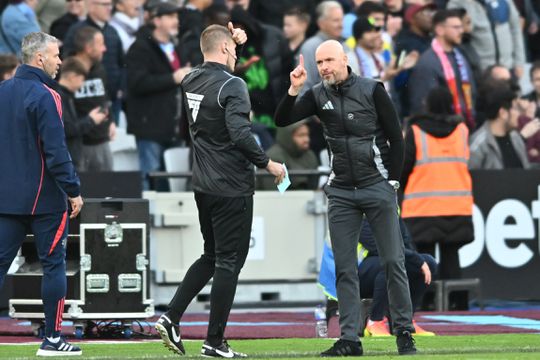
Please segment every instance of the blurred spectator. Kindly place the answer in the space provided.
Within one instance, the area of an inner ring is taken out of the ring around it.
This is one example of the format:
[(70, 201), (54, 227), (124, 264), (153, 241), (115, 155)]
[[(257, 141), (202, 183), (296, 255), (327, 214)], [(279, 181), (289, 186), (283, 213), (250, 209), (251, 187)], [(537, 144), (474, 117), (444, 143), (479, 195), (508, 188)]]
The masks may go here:
[(84, 0), (66, 0), (66, 13), (52, 22), (50, 29), (50, 34), (62, 41), (64, 41), (65, 36), (71, 26), (80, 21), (84, 20), (86, 16), (86, 9)]
[(405, 13), (407, 6), (404, 0), (384, 0), (383, 4), (386, 10), (387, 17), (386, 22), (386, 29), (392, 38), (396, 36), (403, 28), (403, 21), (405, 17)]
[(288, 44), (279, 28), (259, 22), (249, 13), (238, 6), (231, 11), (231, 20), (235, 26), (243, 29), (246, 33), (248, 38), (243, 47), (243, 51), (239, 55), (235, 73), (246, 81), (250, 97), (253, 115), (252, 122), (262, 124), (270, 129), (276, 128), (272, 117), (279, 100), (286, 92), (288, 75), (292, 68), (288, 68), (287, 60), (290, 59), (289, 54)]
[(375, 25), (374, 19), (361, 16), (357, 18), (353, 26), (353, 34), (356, 40), (357, 45), (354, 50), (354, 54), (358, 64), (356, 70), (351, 64), (351, 68), (360, 76), (379, 80), (385, 83), (385, 87), (389, 92), (390, 86), (387, 82), (396, 76), (400, 72), (413, 66), (418, 58), (417, 51), (413, 56), (409, 55), (408, 59), (397, 67), (393, 63), (387, 64), (380, 52), (382, 41), (382, 35), (381, 37), (382, 28)]
[(52, 23), (64, 10), (64, 4), (65, 0), (38, 0), (38, 3), (35, 9), (37, 19), (40, 26), (43, 32), (50, 33), (50, 28)]
[(519, 102), (522, 109), (522, 114), (518, 121), (518, 127), (522, 136), (525, 140), (529, 162), (536, 167), (540, 166), (540, 83), (540, 61), (533, 63), (530, 72), (530, 79), (533, 86), (533, 90), (522, 98)]
[(107, 92), (107, 74), (101, 62), (104, 54), (107, 50), (102, 33), (94, 27), (89, 26), (77, 27), (73, 37), (73, 44), (74, 58), (82, 63), (87, 73), (86, 79), (81, 87), (75, 94), (75, 105), (78, 118), (88, 115), (97, 107), (107, 114), (107, 119), (84, 134), (79, 171), (113, 171), (113, 166), (112, 154), (109, 145), (109, 141), (114, 139), (116, 131), (115, 123), (110, 118), (110, 99)]
[(93, 109), (87, 114), (80, 116), (77, 113), (75, 105), (75, 94), (82, 86), (85, 80), (87, 73), (85, 66), (73, 56), (64, 60), (61, 67), (60, 77), (58, 83), (58, 92), (62, 99), (62, 116), (68, 149), (71, 155), (73, 163), (77, 171), (81, 171), (83, 140), (83, 135), (88, 133), (95, 127), (107, 119), (107, 113), (98, 106)]
[(413, 4), (408, 7), (405, 14), (405, 20), (408, 26), (400, 31), (395, 41), (396, 51), (396, 55), (399, 56), (403, 50), (407, 53), (412, 51), (416, 51), (421, 54), (430, 47), (432, 38), (431, 33), (433, 26), (432, 20), (436, 8), (434, 4), (430, 3), (424, 5)]
[[(506, 82), (515, 92), (519, 91), (519, 85), (513, 80), (511, 72), (503, 66), (495, 64), (488, 67), (483, 71), (481, 78), (482, 79), (478, 90), (478, 94), (484, 94), (490, 91), (491, 87), (495, 86), (501, 82)], [(479, 128), (483, 125), (486, 120), (486, 115), (483, 110), (486, 108), (484, 96), (478, 96), (476, 100), (476, 127)]]
[(204, 28), (203, 11), (209, 7), (212, 3), (212, 0), (187, 0), (185, 6), (180, 10), (179, 17), (179, 32), (178, 36), (180, 45), (179, 48), (182, 50), (181, 57), (183, 61), (186, 65), (195, 66), (201, 64), (203, 61), (203, 56), (200, 47), (200, 36)]
[(472, 20), (471, 44), (476, 50), (480, 58), (480, 63), (482, 69), (494, 64), (500, 64), (514, 71), (515, 75), (519, 78), (523, 73), (523, 65), (525, 61), (525, 55), (523, 37), (518, 13), (512, 0), (450, 0), (448, 3), (448, 8), (464, 8)]
[[(393, 40), (389, 33), (383, 30), (386, 24), (386, 10), (381, 4), (371, 1), (364, 1), (356, 10), (356, 18), (363, 17), (371, 19), (372, 25), (382, 28), (381, 36), (383, 41), (379, 43), (379, 47), (377, 50), (383, 58), (386, 65), (389, 65), (394, 55), (393, 48)], [(346, 44), (350, 49), (354, 49), (356, 46), (356, 39), (351, 32), (352, 36), (346, 39)]]
[(527, 155), (526, 147), (523, 139), (516, 129), (518, 128), (518, 118), (520, 114), (519, 106), (517, 102), (517, 95), (507, 82), (500, 81), (493, 82), (488, 91), (481, 94), (484, 99), (484, 112), (486, 117), (486, 121), (472, 136), (470, 141), (471, 153), (469, 164), (469, 169), (484, 169), (531, 168)]
[[(469, 132), (460, 115), (455, 115), (453, 107), (454, 97), (445, 85), (431, 89), (426, 98), (426, 112), (412, 117), (405, 137), (406, 149), (401, 182), (404, 190), (404, 199), (402, 205), (402, 216), (405, 221), (419, 252), (435, 255), (435, 247), (438, 243), (440, 256), (439, 272), (441, 279), (461, 279), (458, 251), (460, 247), (473, 241), (474, 237), (472, 218), (473, 204), (471, 176), (467, 167), (469, 156), (468, 138)], [(457, 309), (467, 309), (466, 293), (451, 296), (451, 307)]]
[[(433, 27), (432, 21), (435, 8), (435, 4), (418, 5), (420, 4), (412, 4), (407, 9), (405, 13), (405, 21), (409, 26), (402, 29), (395, 38), (395, 52), (398, 63), (408, 55), (415, 52), (417, 57), (430, 47), (432, 39), (431, 31)], [(409, 106), (409, 100), (408, 83), (410, 76), (410, 71), (405, 71), (397, 77), (394, 83), (396, 91), (396, 95), (399, 99), (401, 117), (405, 118), (410, 115)]]
[(343, 27), (343, 12), (341, 4), (336, 1), (330, 0), (321, 2), (316, 9), (317, 19), (317, 23), (319, 30), (315, 35), (306, 40), (300, 49), (300, 54), (302, 54), (304, 59), (304, 66), (307, 73), (307, 79), (303, 88), (304, 93), (315, 84), (320, 81), (320, 78), (315, 60), (315, 52), (317, 47), (326, 40), (332, 39), (341, 41), (341, 35)]
[(533, 0), (531, 4), (533, 9), (528, 10), (526, 14), (531, 14), (531, 20), (526, 29), (528, 37), (528, 42), (531, 60), (535, 61), (540, 60), (540, 0)]
[(484, 82), (488, 82), (494, 80), (498, 80), (510, 82), (512, 79), (512, 75), (510, 71), (505, 67), (501, 65), (495, 64), (486, 68), (484, 72), (483, 79)]
[(250, 0), (224, 0), (225, 4), (228, 8), (230, 10), (236, 6), (240, 6), (242, 9), (247, 11), (249, 8), (250, 4)]
[[(316, 156), (310, 148), (310, 140), (309, 129), (305, 122), (301, 121), (286, 127), (278, 128), (276, 134), (276, 143), (267, 151), (267, 155), (277, 162), (285, 164), (289, 170), (316, 170), (318, 166), (318, 160)], [(314, 176), (291, 176), (291, 185), (290, 189), (301, 190), (316, 189), (318, 184), (318, 177)], [(261, 177), (261, 184), (260, 188), (266, 190), (274, 190), (276, 186), (272, 177)]]
[(285, 12), (283, 22), (283, 33), (288, 42), (292, 57), (295, 58), (289, 63), (292, 65), (291, 70), (297, 62), (298, 64), (298, 57), (300, 49), (306, 38), (306, 33), (311, 20), (309, 13), (301, 8), (294, 7)]
[(419, 113), (423, 111), (424, 100), (431, 89), (441, 86), (446, 86), (450, 91), (453, 97), (453, 106), (455, 113), (463, 116), (470, 131), (475, 128), (474, 110), (473, 106), (476, 96), (476, 86), (470, 65), (457, 46), (461, 43), (463, 29), (460, 12), (456, 10), (440, 10), (434, 15), (433, 22), (435, 37), (432, 42), (431, 48), (424, 52), (412, 71), (408, 86), (409, 90), (410, 109), (411, 113)]
[(19, 0), (9, 0), (6, 7), (0, 15), (0, 54), (14, 54), (20, 57), (21, 55), (21, 44), (23, 37), (32, 32), (39, 32), (40, 28), (36, 18), (35, 9), (38, 3), (38, 0), (27, 0), (23, 1)]
[(459, 47), (465, 57), (466, 57), (474, 75), (475, 81), (478, 86), (481, 82), (482, 69), (480, 65), (480, 59), (478, 54), (472, 43), (472, 33), (473, 29), (471, 17), (467, 13), (465, 9), (458, 9), (460, 12), (463, 25), (463, 32), (462, 39), (461, 43)]
[(513, 0), (519, 14), (520, 20), (521, 25), (525, 36), (525, 46), (529, 45), (529, 51), (532, 52), (534, 44), (529, 43), (531, 40), (535, 41), (534, 37), (538, 32), (540, 24), (540, 13), (536, 13), (534, 4), (535, 0)]
[(140, 167), (143, 178), (143, 185), (145, 190), (150, 189), (150, 184), (146, 176), (149, 172), (163, 170), (163, 152), (168, 148), (180, 145), (181, 135), (186, 136), (186, 133), (180, 134), (181, 127), (180, 120), (181, 109), (180, 102), (180, 83), (191, 68), (183, 65), (180, 56), (180, 49), (174, 46), (173, 40), (178, 35), (178, 6), (171, 2), (162, 2), (151, 8), (151, 30), (141, 32), (129, 50), (126, 58), (128, 77), (127, 112), (128, 132), (136, 136)]
[(207, 8), (203, 12), (203, 16), (204, 28), (214, 24), (226, 26), (230, 20), (230, 14), (229, 10), (225, 5), (221, 4), (213, 4)]
[(63, 50), (63, 54), (68, 56), (73, 54), (73, 40), (75, 32), (80, 28), (86, 26), (94, 27), (102, 32), (105, 40), (106, 51), (101, 60), (106, 71), (107, 75), (107, 89), (108, 95), (112, 103), (112, 115), (114, 120), (118, 121), (121, 103), (123, 96), (125, 84), (124, 54), (121, 40), (116, 29), (109, 24), (111, 18), (112, 6), (112, 0), (87, 0), (86, 4), (87, 8), (87, 18), (71, 27), (66, 35)]
[(405, 13), (407, 6), (404, 0), (383, 0), (383, 4), (387, 11), (388, 15), (396, 17), (403, 19), (405, 18)]
[(15, 74), (17, 68), (19, 64), (18, 60), (16, 56), (12, 54), (0, 54), (0, 82), (12, 78)]
[(318, 1), (314, 0), (297, 0), (293, 1), (287, 0), (249, 0), (249, 10), (252, 15), (263, 23), (275, 26), (279, 28), (283, 28), (283, 15), (292, 7), (298, 8), (304, 11), (308, 12), (315, 8), (315, 6)]
[(540, 119), (534, 114), (538, 112), (537, 104), (533, 102), (524, 99), (519, 101), (522, 114), (518, 119), (518, 129), (526, 144), (527, 154), (530, 163), (536, 167), (540, 166)]
[(115, 11), (109, 23), (117, 32), (121, 41), (124, 53), (126, 53), (131, 45), (135, 40), (136, 33), (142, 24), (140, 14), (141, 14), (142, 0), (114, 0)]
[(535, 117), (540, 117), (540, 60), (533, 63), (530, 70), (530, 81), (533, 86), (533, 90), (528, 94), (524, 96), (524, 98), (536, 104), (536, 112)]
[(383, 6), (376, 2), (361, 0), (352, 0), (351, 2), (353, 6), (351, 8), (344, 16), (343, 23), (342, 38), (346, 39), (350, 38), (353, 34), (352, 29), (353, 29), (353, 25), (359, 15), (357, 12), (359, 7), (363, 4), (367, 3), (371, 3)]

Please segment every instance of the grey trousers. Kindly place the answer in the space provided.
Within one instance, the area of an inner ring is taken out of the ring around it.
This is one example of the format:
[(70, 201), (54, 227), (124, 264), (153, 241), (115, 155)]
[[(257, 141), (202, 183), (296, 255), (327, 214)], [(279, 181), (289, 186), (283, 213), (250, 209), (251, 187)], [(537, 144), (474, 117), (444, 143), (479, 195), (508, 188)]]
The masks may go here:
[(331, 243), (335, 261), (337, 294), (340, 317), (341, 339), (353, 341), (358, 341), (358, 337), (361, 331), (361, 310), (358, 271), (358, 258), (357, 251), (363, 215), (365, 214), (373, 230), (382, 266), (386, 274), (390, 313), (393, 323), (394, 335), (406, 330), (414, 333), (414, 328), (412, 324), (412, 308), (408, 283), (405, 267), (404, 247), (399, 225), (397, 198), (394, 190), (385, 180), (364, 188), (349, 190), (329, 186), (325, 186), (329, 207), (328, 214)]

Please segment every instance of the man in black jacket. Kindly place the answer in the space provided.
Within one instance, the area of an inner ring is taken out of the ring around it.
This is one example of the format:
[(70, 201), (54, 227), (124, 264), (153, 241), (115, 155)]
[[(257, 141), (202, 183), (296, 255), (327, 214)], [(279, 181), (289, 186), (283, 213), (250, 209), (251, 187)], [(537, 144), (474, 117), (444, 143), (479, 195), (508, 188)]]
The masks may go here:
[(130, 48), (126, 58), (128, 77), (127, 115), (128, 127), (128, 132), (136, 136), (140, 168), (142, 173), (144, 189), (149, 189), (150, 185), (146, 177), (148, 172), (163, 170), (163, 154), (166, 149), (180, 144), (182, 136), (188, 136), (181, 133), (180, 112), (180, 83), (184, 77), (191, 69), (182, 62), (179, 49), (173, 45), (172, 39), (178, 34), (178, 6), (168, 2), (161, 2), (150, 9), (152, 28), (144, 27), (140, 30), (135, 41)]
[(83, 141), (83, 135), (87, 134), (96, 126), (100, 124), (108, 118), (107, 113), (99, 106), (94, 108), (87, 114), (80, 116), (77, 113), (75, 105), (75, 93), (83, 86), (87, 72), (83, 64), (78, 60), (73, 57), (71, 57), (64, 60), (61, 67), (61, 74), (58, 83), (59, 84), (58, 91), (62, 99), (63, 119), (66, 142), (74, 165), (77, 170), (81, 169)]
[(249, 113), (251, 108), (246, 83), (241, 79), (231, 75), (237, 58), (235, 54), (236, 44), (244, 44), (247, 38), (243, 30), (234, 29), (229, 22), (229, 29), (219, 25), (212, 25), (205, 29), (201, 36), (201, 48), (205, 62), (191, 71), (182, 82), (184, 110), (187, 114), (194, 153), (193, 168), (193, 187), (199, 214), (199, 220), (204, 240), (204, 253), (189, 269), (169, 306), (169, 311), (162, 315), (156, 324), (156, 328), (168, 348), (179, 354), (184, 352), (177, 324), (189, 304), (209, 280), (213, 278), (210, 300), (210, 314), (207, 336), (201, 351), (204, 357), (245, 357), (246, 355), (232, 351), (223, 338), (227, 321), (234, 297), (239, 273), (248, 254), (253, 213), (254, 167), (265, 168), (276, 177), (276, 184), (284, 178), (284, 166), (269, 159), (256, 142), (250, 131)]
[(294, 103), (307, 78), (301, 55), (300, 64), (290, 73), (291, 86), (276, 110), (276, 125), (285, 126), (316, 114), (321, 120), (330, 154), (332, 171), (325, 189), (329, 203), (328, 214), (330, 235), (336, 266), (336, 285), (339, 302), (341, 337), (331, 348), (323, 352), (321, 356), (360, 356), (363, 352), (359, 340), (361, 312), (356, 250), (360, 233), (362, 214), (366, 215), (372, 227), (386, 274), (391, 315), (394, 322), (394, 333), (397, 337), (398, 353), (403, 354), (415, 354), (416, 350), (411, 334), (414, 330), (412, 323), (412, 309), (407, 276), (404, 264), (404, 250), (398, 220), (396, 191), (398, 187), (403, 157), (403, 140), (397, 115), (390, 99), (382, 84), (373, 80), (356, 76), (347, 66), (347, 57), (341, 44), (333, 39), (322, 43), (316, 50), (316, 63), (322, 81), (310, 88)]
[(83, 118), (97, 107), (101, 107), (101, 111), (107, 114), (107, 119), (99, 124), (94, 126), (83, 134), (83, 144), (78, 171), (113, 171), (113, 158), (109, 143), (115, 137), (116, 127), (110, 115), (110, 98), (107, 89), (107, 73), (101, 62), (106, 49), (103, 35), (97, 28), (86, 26), (77, 29), (74, 35), (74, 58), (82, 63), (87, 73), (84, 83), (75, 94), (75, 105), (78, 116)]

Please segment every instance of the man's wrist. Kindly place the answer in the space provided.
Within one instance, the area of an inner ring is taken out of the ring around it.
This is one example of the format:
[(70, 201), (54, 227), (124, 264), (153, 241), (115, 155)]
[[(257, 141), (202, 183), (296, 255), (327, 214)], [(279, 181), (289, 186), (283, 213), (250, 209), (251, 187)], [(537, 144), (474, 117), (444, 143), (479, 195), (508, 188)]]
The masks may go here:
[(298, 96), (298, 95), (300, 91), (295, 89), (291, 87), (290, 87), (288, 91), (288, 95), (293, 96)]

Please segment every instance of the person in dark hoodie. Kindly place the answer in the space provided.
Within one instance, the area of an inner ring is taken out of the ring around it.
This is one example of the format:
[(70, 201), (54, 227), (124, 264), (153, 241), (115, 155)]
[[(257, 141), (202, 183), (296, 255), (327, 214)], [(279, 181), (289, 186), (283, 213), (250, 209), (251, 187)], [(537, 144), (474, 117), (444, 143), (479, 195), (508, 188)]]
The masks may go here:
[[(318, 166), (318, 161), (316, 155), (310, 148), (310, 139), (309, 128), (304, 121), (282, 128), (278, 128), (276, 134), (276, 143), (267, 151), (267, 155), (275, 161), (285, 164), (289, 170), (316, 170)], [(291, 184), (290, 189), (301, 190), (316, 189), (318, 178), (314, 176), (291, 176)], [(277, 188), (272, 178), (261, 178), (261, 184), (260, 188), (266, 190), (273, 190)]]
[[(440, 256), (440, 264), (439, 271), (441, 279), (461, 279), (458, 251), (460, 247), (473, 241), (474, 237), (472, 218), (473, 203), (471, 178), (467, 165), (469, 157), (469, 148), (468, 143), (469, 131), (460, 115), (455, 115), (452, 105), (452, 95), (446, 87), (436, 87), (429, 92), (426, 101), (427, 113), (411, 117), (405, 138), (406, 148), (401, 183), (403, 184), (404, 194), (402, 206), (402, 216), (409, 229), (420, 253), (435, 254), (435, 245), (439, 244)], [(455, 292), (455, 298), (450, 298), (451, 306), (462, 309), (467, 307), (465, 295)]]
[(279, 28), (261, 23), (240, 6), (235, 6), (231, 11), (231, 20), (235, 26), (243, 29), (248, 37), (247, 43), (243, 45), (243, 50), (238, 59), (238, 64), (234, 73), (246, 81), (252, 105), (253, 116), (252, 123), (260, 123), (270, 129), (276, 128), (272, 117), (278, 102), (286, 91), (289, 69), (287, 63), (289, 59), (288, 43)]

